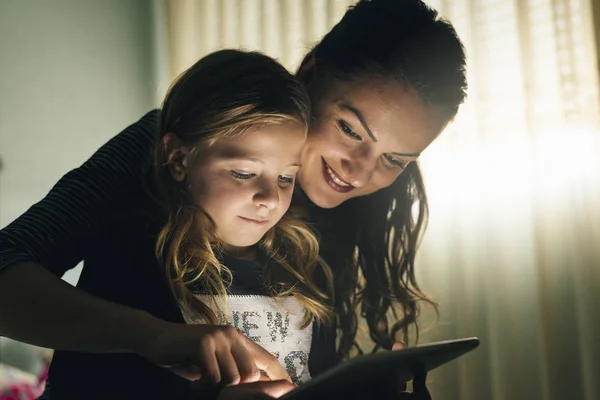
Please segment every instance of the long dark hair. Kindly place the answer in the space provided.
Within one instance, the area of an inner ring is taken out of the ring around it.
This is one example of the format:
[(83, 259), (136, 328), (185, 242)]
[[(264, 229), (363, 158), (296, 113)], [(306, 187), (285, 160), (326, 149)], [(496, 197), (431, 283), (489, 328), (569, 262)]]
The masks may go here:
[[(353, 346), (358, 346), (355, 341), (358, 328), (358, 312), (365, 318), (376, 350), (381, 347), (390, 349), (395, 340), (402, 339), (408, 343), (410, 326), (414, 327), (418, 338), (417, 320), (421, 302), (429, 303), (437, 309), (437, 304), (420, 289), (415, 277), (415, 257), (418, 245), (426, 226), (428, 211), (426, 192), (418, 163), (412, 162), (391, 186), (370, 195), (351, 199), (333, 209), (316, 209), (314, 219), (320, 222), (322, 256), (333, 269), (335, 280), (335, 306), (339, 335), (338, 357), (343, 358), (348, 356)], [(316, 64), (314, 79), (358, 80), (367, 76), (379, 76), (390, 77), (415, 89), (424, 103), (434, 108), (447, 121), (452, 121), (465, 98), (466, 80), (465, 51), (452, 25), (439, 17), (437, 12), (418, 0), (361, 0), (347, 11), (342, 19), (313, 50)], [(390, 329), (387, 316), (391, 311), (395, 318)]]

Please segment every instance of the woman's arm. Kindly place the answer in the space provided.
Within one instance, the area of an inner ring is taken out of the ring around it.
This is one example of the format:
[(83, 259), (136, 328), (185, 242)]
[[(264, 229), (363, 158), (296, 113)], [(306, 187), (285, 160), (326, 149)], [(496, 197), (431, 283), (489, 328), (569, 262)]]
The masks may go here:
[(62, 350), (92, 352), (135, 352), (135, 343), (149, 332), (157, 320), (147, 313), (107, 301), (93, 296), (74, 287), (52, 274), (39, 264), (28, 262), (11, 266), (0, 274), (0, 335), (43, 347)]
[(232, 327), (227, 326), (193, 325), (178, 324), (160, 320), (147, 313), (97, 298), (69, 285), (35, 263), (24, 263), (9, 268), (2, 273), (0, 281), (0, 334), (22, 341), (45, 347), (64, 350), (90, 352), (133, 352), (171, 370), (186, 379), (195, 380), (202, 378), (203, 384), (252, 382), (260, 378), (260, 370), (265, 371), (271, 379), (290, 379), (276, 358)]
[(120, 204), (127, 201), (127, 195), (135, 188), (141, 188), (143, 184), (143, 169), (150, 158), (158, 112), (153, 111), (109, 141), (80, 167), (67, 173), (44, 198), (0, 232), (0, 334), (40, 346), (69, 350), (98, 351), (120, 351), (130, 347), (123, 332), (142, 325), (149, 317), (141, 312), (95, 298), (61, 281), (59, 277), (82, 261), (85, 247), (89, 247), (89, 240)]

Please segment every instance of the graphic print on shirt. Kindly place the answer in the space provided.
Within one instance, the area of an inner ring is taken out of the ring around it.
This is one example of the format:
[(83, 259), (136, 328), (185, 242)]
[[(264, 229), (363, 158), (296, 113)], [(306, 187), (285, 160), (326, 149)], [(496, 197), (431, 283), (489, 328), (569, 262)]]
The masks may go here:
[[(257, 295), (228, 295), (227, 300), (227, 308), (223, 307), (221, 299), (216, 300), (219, 308), (216, 313), (220, 324), (232, 326), (239, 330), (247, 337), (267, 350), (277, 358), (295, 384), (300, 384), (311, 379), (308, 367), (308, 357), (310, 353), (312, 339), (313, 321), (305, 328), (301, 329), (305, 309), (298, 300), (291, 296), (281, 297), (273, 297)], [(207, 322), (201, 317), (195, 317), (183, 312), (184, 319), (189, 324), (201, 324)], [(196, 295), (203, 303), (210, 306), (214, 309), (214, 303), (211, 296), (205, 295)]]

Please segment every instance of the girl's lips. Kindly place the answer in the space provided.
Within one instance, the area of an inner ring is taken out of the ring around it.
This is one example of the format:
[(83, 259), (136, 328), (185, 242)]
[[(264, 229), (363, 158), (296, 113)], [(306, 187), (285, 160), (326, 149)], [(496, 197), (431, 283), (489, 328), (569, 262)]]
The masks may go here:
[(270, 221), (267, 219), (255, 219), (243, 217), (240, 216), (240, 218), (248, 222), (258, 225), (263, 225), (268, 223)]

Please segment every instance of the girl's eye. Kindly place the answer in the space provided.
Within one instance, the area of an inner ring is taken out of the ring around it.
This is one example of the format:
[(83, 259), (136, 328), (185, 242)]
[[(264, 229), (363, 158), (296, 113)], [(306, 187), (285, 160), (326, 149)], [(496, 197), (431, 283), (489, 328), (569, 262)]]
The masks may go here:
[(278, 179), (280, 183), (289, 184), (293, 184), (294, 182), (294, 178), (289, 176), (281, 175), (280, 175)]
[(353, 140), (362, 141), (362, 137), (352, 130), (343, 120), (339, 120), (338, 123), (340, 127), (340, 128), (344, 133), (347, 136), (353, 139)]
[(231, 170), (233, 171), (230, 171), (231, 174), (235, 179), (244, 180), (250, 179), (256, 176), (256, 174), (250, 173), (242, 173), (235, 171)]
[(389, 154), (384, 154), (384, 156), (389, 163), (396, 167), (398, 167), (402, 169), (405, 169), (408, 164), (407, 162), (396, 158)]

